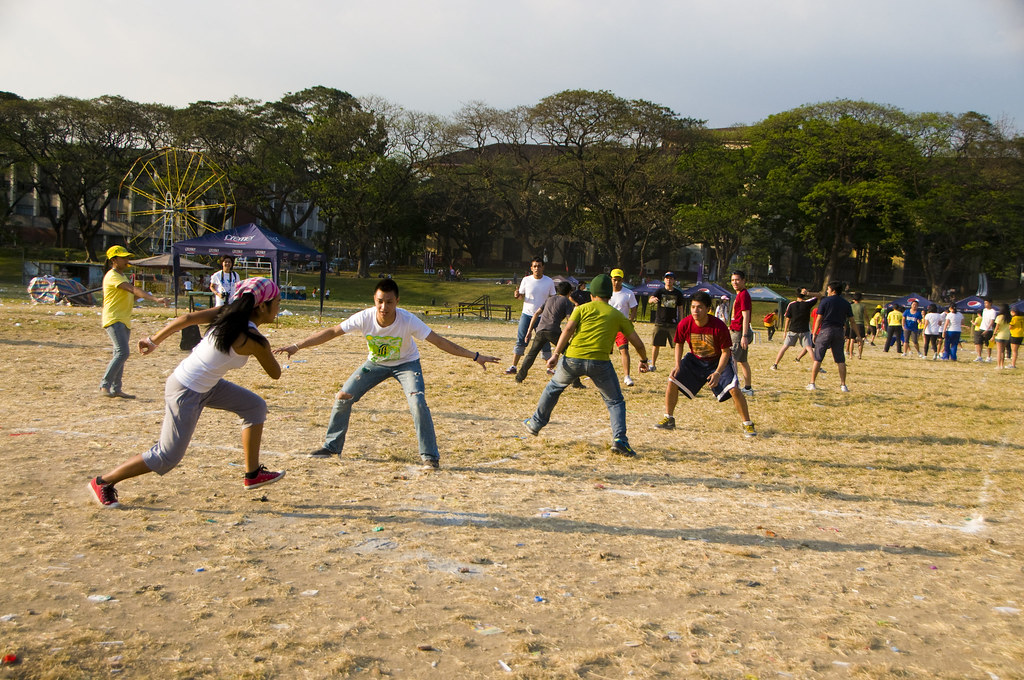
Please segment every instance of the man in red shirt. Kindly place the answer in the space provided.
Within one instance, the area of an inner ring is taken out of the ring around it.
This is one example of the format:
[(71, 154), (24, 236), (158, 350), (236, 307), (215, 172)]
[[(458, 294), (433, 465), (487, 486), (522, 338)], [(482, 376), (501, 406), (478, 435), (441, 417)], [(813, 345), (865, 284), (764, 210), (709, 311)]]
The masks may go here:
[(731, 276), (731, 283), (737, 294), (733, 304), (731, 323), (729, 327), (733, 348), (733, 354), (740, 377), (743, 383), (741, 390), (744, 396), (753, 396), (753, 391), (751, 385), (751, 370), (748, 360), (748, 346), (753, 342), (753, 332), (751, 327), (752, 301), (749, 293), (746, 288), (746, 279), (745, 272), (736, 269)]
[[(754, 423), (750, 420), (747, 402), (741, 390), (732, 359), (732, 342), (729, 331), (723, 322), (710, 314), (711, 298), (706, 292), (700, 291), (691, 298), (690, 315), (678, 323), (675, 339), (675, 356), (676, 366), (670, 375), (666, 391), (666, 416), (654, 427), (667, 430), (675, 429), (674, 411), (680, 390), (688, 398), (693, 399), (705, 383), (709, 385), (715, 397), (722, 403), (732, 397), (741, 419), (745, 437), (756, 437)], [(684, 357), (683, 346), (689, 344), (689, 351)]]

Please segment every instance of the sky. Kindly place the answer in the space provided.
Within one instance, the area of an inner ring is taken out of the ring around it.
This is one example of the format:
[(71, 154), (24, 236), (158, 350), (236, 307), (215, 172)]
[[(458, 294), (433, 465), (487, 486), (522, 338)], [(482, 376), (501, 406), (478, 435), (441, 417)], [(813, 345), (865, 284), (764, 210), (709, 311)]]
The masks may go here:
[(133, 101), (182, 107), (200, 100), (225, 101), (234, 96), (270, 101), (318, 84), (360, 96), (379, 96), (407, 109), (447, 116), (473, 101), (503, 109), (536, 103), (545, 97), (568, 89), (607, 90), (622, 98), (648, 100), (715, 127), (748, 124), (802, 105), (839, 99), (866, 100), (911, 112), (979, 112), (1018, 131), (1024, 130), (1024, 0), (513, 0), (88, 0), (0, 0), (0, 89), (28, 98), (122, 96)]

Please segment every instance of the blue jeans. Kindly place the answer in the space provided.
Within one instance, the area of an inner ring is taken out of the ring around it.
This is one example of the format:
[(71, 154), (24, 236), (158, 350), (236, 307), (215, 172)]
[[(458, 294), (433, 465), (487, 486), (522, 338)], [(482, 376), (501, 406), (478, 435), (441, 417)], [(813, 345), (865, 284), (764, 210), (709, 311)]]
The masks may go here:
[(113, 356), (101, 381), (100, 387), (116, 393), (121, 391), (124, 366), (130, 355), (130, 330), (123, 322), (116, 322), (105, 329), (113, 344)]
[[(514, 354), (520, 356), (526, 353), (526, 346), (525, 339), (532, 319), (532, 315), (522, 314), (519, 321), (517, 332), (517, 339), (514, 348)], [(541, 354), (545, 360), (549, 359), (551, 355), (551, 344), (545, 341), (541, 347)]]
[(336, 400), (330, 417), (324, 447), (339, 455), (343, 450), (353, 405), (370, 390), (390, 377), (395, 378), (401, 385), (407, 399), (417, 434), (420, 457), (437, 460), (439, 456), (432, 416), (425, 400), (425, 388), (419, 359), (394, 366), (384, 366), (368, 361), (353, 372), (341, 389), (351, 397)]
[(610, 360), (588, 360), (563, 357), (558, 364), (555, 374), (544, 389), (540, 397), (536, 412), (528, 420), (529, 427), (533, 430), (538, 431), (547, 425), (561, 394), (573, 381), (581, 376), (589, 376), (604, 400), (609, 412), (613, 439), (628, 443), (626, 432), (626, 417), (625, 401), (620, 388), (616, 372)]
[(957, 353), (961, 335), (961, 332), (947, 331), (945, 335), (945, 358), (953, 361), (957, 361)]

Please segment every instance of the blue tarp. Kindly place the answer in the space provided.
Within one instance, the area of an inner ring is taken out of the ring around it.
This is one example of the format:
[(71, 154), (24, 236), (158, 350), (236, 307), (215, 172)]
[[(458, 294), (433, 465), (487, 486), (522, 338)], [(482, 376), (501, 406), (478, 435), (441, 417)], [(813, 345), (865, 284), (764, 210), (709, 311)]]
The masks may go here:
[(684, 297), (690, 298), (697, 292), (701, 291), (706, 292), (714, 299), (727, 300), (731, 300), (734, 294), (715, 283), (709, 282), (703, 282), (683, 291)]
[(963, 313), (980, 313), (984, 308), (984, 298), (975, 295), (971, 295), (955, 302), (954, 304), (957, 310)]

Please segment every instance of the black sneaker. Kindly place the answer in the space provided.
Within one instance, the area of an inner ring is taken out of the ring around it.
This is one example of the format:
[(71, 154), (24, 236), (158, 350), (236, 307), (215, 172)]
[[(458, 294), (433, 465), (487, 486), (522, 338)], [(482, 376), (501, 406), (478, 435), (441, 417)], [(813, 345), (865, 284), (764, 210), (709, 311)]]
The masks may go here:
[(636, 453), (625, 440), (617, 439), (612, 442), (611, 449), (613, 452), (626, 457), (635, 457)]
[(118, 495), (114, 486), (109, 484), (102, 484), (97, 481), (97, 478), (93, 478), (90, 482), (90, 489), (95, 500), (103, 507), (114, 509), (119, 508)]
[(657, 429), (670, 430), (674, 430), (676, 426), (675, 423), (674, 417), (670, 416), (666, 416), (653, 427)]
[(325, 447), (321, 447), (314, 451), (309, 454), (309, 457), (321, 459), (325, 458), (329, 458), (338, 455), (334, 452), (330, 450)]

